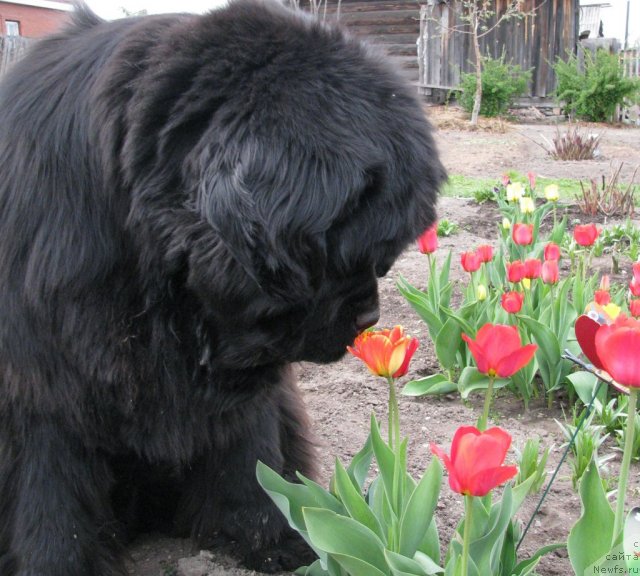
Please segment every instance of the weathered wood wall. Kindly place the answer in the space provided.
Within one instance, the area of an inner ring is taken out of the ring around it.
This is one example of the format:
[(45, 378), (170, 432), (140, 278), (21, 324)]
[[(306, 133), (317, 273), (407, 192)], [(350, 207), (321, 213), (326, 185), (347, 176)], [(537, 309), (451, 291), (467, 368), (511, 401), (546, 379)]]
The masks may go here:
[(12, 63), (21, 57), (31, 42), (30, 40), (22, 37), (4, 36), (0, 36), (0, 76), (5, 73)]
[(418, 82), (417, 42), (420, 31), (420, 2), (416, 0), (343, 0), (339, 3), (335, 0), (327, 0), (327, 18), (337, 19), (357, 36), (361, 37), (381, 46), (395, 61), (409, 79)]
[[(555, 86), (555, 77), (552, 66), (558, 56), (563, 57), (569, 52), (575, 52), (578, 36), (579, 0), (525, 0), (523, 12), (532, 14), (519, 19), (511, 19), (503, 22), (481, 40), (482, 53), (498, 59), (504, 49), (507, 61), (520, 65), (525, 70), (532, 69), (532, 79), (529, 89), (530, 102), (542, 103), (551, 96)], [(456, 29), (469, 30), (468, 26), (460, 17), (457, 7), (457, 0), (450, 0), (446, 3), (439, 0), (430, 0), (421, 8), (421, 27), (418, 45), (419, 75), (420, 91), (428, 97), (458, 87), (462, 73), (473, 71), (474, 54), (470, 33), (456, 33)], [(505, 12), (509, 0), (493, 0), (496, 6), (496, 15), (488, 23), (488, 29), (493, 26), (501, 14)]]

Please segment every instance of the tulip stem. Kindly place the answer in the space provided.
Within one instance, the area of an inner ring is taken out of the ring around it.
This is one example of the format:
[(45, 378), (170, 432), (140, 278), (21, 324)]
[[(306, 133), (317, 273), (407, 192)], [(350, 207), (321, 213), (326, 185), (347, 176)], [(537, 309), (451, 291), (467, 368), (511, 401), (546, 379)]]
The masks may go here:
[(490, 375), (489, 378), (489, 384), (485, 394), (484, 404), (482, 416), (478, 426), (479, 430), (482, 431), (486, 430), (492, 398), (493, 392), (494, 381), (495, 377)]
[(461, 572), (460, 571), (461, 576), (468, 576), (468, 568), (469, 552), (471, 536), (473, 501), (473, 496), (469, 495), (465, 495), (465, 513), (463, 537), (463, 544)]
[(392, 377), (388, 377), (389, 391), (389, 407), (388, 411), (389, 429), (388, 431), (389, 445), (392, 450), (399, 448), (400, 438), (399, 411), (396, 392), (395, 379)]
[(612, 543), (613, 547), (616, 543), (623, 529), (625, 500), (628, 476), (633, 448), (635, 426), (637, 395), (637, 390), (633, 387), (629, 387), (628, 409), (623, 458), (619, 476), (615, 516)]

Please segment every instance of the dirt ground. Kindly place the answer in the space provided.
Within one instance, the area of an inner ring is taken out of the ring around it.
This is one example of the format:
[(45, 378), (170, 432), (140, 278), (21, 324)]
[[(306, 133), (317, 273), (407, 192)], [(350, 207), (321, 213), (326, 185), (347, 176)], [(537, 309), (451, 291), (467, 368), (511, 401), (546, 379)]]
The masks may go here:
[[(597, 178), (610, 173), (610, 163), (624, 161), (622, 180), (629, 180), (636, 166), (640, 166), (640, 129), (591, 126), (589, 130), (602, 134), (600, 157), (594, 161), (560, 162), (550, 159), (540, 145), (553, 137), (557, 127), (547, 124), (489, 124), (477, 131), (462, 130), (443, 109), (432, 109), (430, 113), (435, 124), (441, 126), (437, 134), (437, 143), (447, 169), (453, 174), (499, 178), (506, 170), (531, 171), (549, 178)], [(355, 358), (346, 357), (341, 361), (325, 368), (305, 363), (298, 367), (299, 381), (317, 434), (323, 481), (330, 476), (336, 455), (346, 462), (366, 439), (370, 414), (374, 410), (381, 419), (386, 415), (386, 392), (384, 382), (371, 376)], [(465, 405), (456, 394), (422, 399), (400, 398), (402, 432), (410, 437), (410, 465), (414, 474), (419, 476), (431, 460), (428, 444), (434, 441), (447, 448), (458, 425), (475, 423), (481, 408), (481, 398), (475, 396)], [(193, 549), (188, 541), (148, 535), (135, 542), (130, 548), (130, 574), (141, 576), (248, 576), (256, 573), (238, 567), (234, 560), (217, 551), (200, 552)], [(425, 258), (412, 245), (400, 258), (389, 274), (380, 281), (382, 316), (379, 325), (385, 328), (399, 323), (422, 341), (406, 380), (435, 372), (437, 366), (426, 328), (397, 291), (395, 284), (400, 273), (417, 287), (425, 284), (427, 271)], [(558, 462), (563, 439), (555, 419), (564, 420), (561, 403), (549, 411), (542, 402), (533, 402), (528, 412), (524, 413), (521, 402), (504, 393), (495, 400), (494, 422), (512, 432), (515, 446), (521, 446), (528, 437), (539, 436), (544, 446), (553, 446), (548, 466), (550, 470)], [(496, 210), (488, 205), (479, 206), (471, 200), (443, 198), (438, 215), (460, 225), (460, 232), (441, 240), (441, 251), (454, 250), (454, 276), (460, 277), (458, 254), (479, 244), (495, 240)], [(565, 540), (569, 529), (580, 513), (580, 503), (571, 486), (566, 464), (521, 548), (522, 558), (542, 544)], [(463, 511), (462, 499), (444, 484), (437, 511), (441, 533), (447, 539)], [(538, 575), (547, 576), (573, 573), (563, 550), (546, 557), (539, 566)], [(518, 517), (527, 521), (535, 506), (536, 498), (529, 498)], [(632, 467), (633, 496), (637, 501), (640, 468), (637, 464)], [(610, 442), (604, 452), (613, 450)], [(618, 455), (612, 466), (615, 472)]]

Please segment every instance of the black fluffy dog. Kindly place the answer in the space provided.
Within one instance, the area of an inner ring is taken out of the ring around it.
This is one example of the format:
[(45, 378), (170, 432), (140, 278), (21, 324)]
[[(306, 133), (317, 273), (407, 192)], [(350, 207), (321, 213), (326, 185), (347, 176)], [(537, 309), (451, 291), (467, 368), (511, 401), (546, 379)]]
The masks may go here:
[(258, 458), (291, 478), (295, 470), (313, 475), (313, 450), (298, 390), (288, 375), (288, 364), (299, 361), (330, 362), (340, 358), (357, 333), (378, 319), (376, 277), (385, 274), (402, 249), (433, 221), (437, 191), (445, 176), (419, 105), (392, 71), (371, 50), (337, 30), (275, 4), (242, 0), (211, 14), (147, 17), (106, 23), (81, 8), (69, 30), (43, 41), (5, 78), (0, 89), (0, 570), (2, 576), (108, 576), (125, 574), (119, 548), (120, 538), (140, 528), (171, 526), (206, 540), (221, 531), (242, 544), (246, 561), (265, 570), (280, 568), (278, 549), (288, 549), (285, 521), (256, 484), (255, 468)]

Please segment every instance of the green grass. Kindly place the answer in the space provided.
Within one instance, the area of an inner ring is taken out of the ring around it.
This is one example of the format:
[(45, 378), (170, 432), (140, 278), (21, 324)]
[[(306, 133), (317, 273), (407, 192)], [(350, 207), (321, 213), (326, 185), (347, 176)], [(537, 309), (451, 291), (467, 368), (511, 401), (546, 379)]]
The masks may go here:
[[(442, 192), (443, 196), (469, 198), (473, 198), (478, 191), (490, 190), (495, 186), (500, 184), (501, 177), (499, 174), (494, 178), (483, 178), (471, 177), (455, 174), (451, 174), (447, 183)], [(537, 196), (542, 197), (545, 186), (554, 183), (559, 186), (561, 200), (574, 200), (575, 196), (581, 194), (581, 189), (579, 180), (569, 179), (565, 178), (559, 179), (555, 179), (538, 177), (536, 183)], [(509, 171), (508, 173), (512, 181), (520, 181), (528, 185), (528, 181), (527, 176), (514, 171)]]

